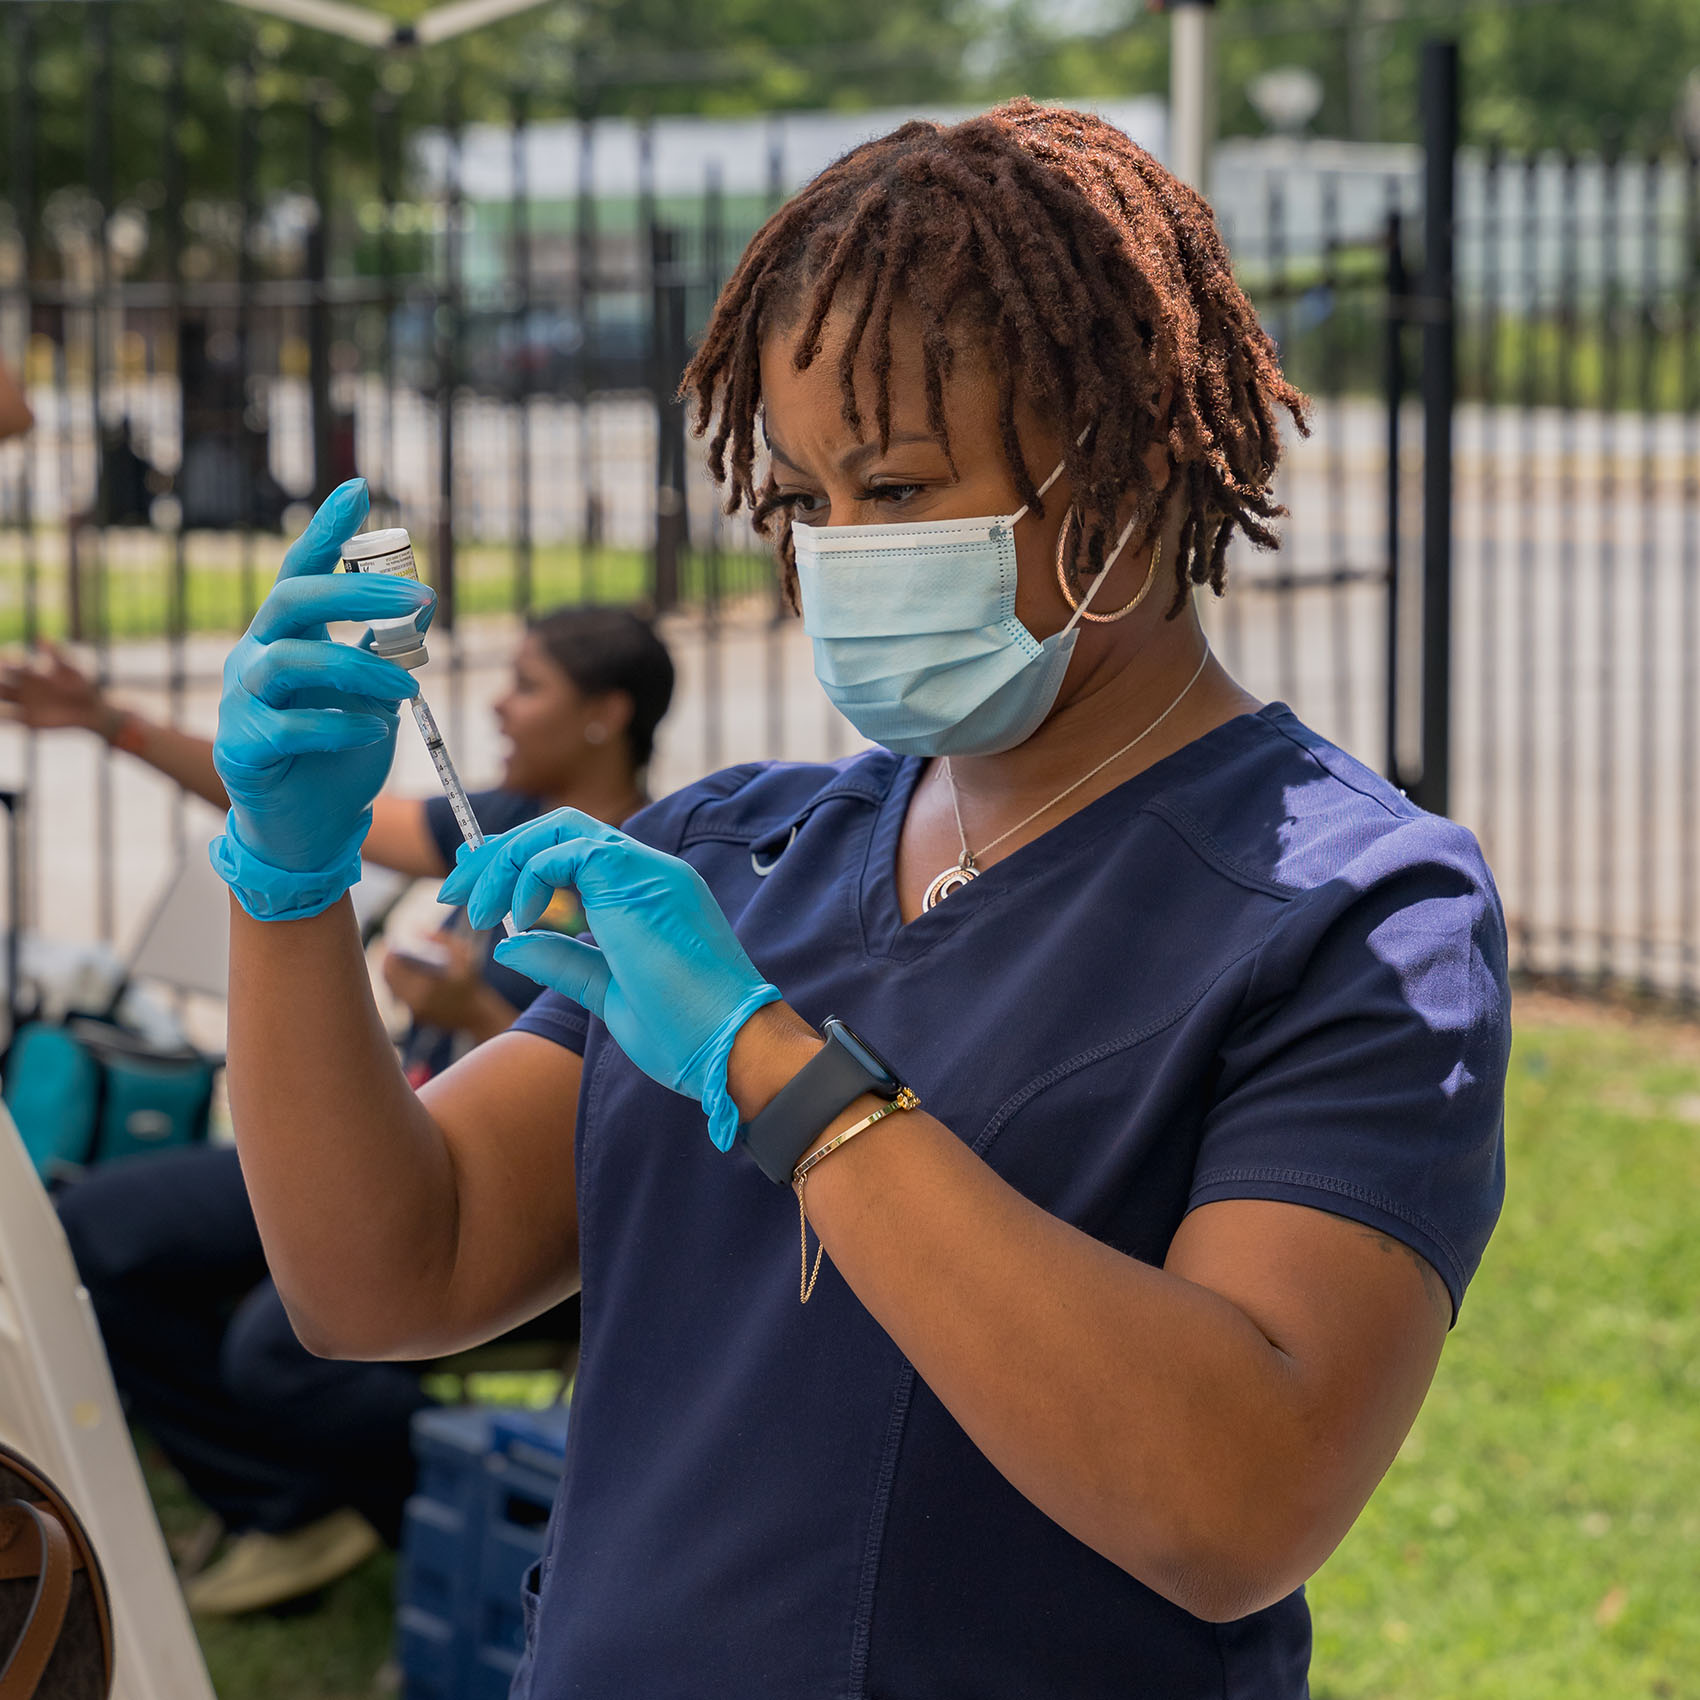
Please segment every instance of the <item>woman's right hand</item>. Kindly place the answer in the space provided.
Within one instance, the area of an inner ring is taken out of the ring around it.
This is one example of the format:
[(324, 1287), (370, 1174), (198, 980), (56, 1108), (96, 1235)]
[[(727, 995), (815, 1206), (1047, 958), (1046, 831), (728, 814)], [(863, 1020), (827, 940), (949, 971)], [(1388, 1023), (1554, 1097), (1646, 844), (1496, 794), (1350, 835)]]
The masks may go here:
[(107, 718), (114, 713), (93, 680), (70, 661), (63, 650), (50, 640), (42, 639), (36, 646), (47, 662), (45, 669), (22, 661), (0, 665), (0, 701), (11, 705), (6, 718), (33, 730), (73, 728), (105, 732)]
[(212, 862), (249, 914), (260, 920), (303, 919), (330, 907), (359, 877), (359, 851), (370, 823), (370, 808), (393, 760), (398, 704), (419, 689), (409, 672), (366, 651), (330, 641), (326, 623), (430, 615), (433, 592), (415, 581), (368, 575), (333, 576), (343, 543), (363, 523), (368, 507), (365, 482), (356, 478), (332, 493), (288, 552), (276, 583), (226, 662), (213, 761), (232, 802), (226, 832), (211, 845)]

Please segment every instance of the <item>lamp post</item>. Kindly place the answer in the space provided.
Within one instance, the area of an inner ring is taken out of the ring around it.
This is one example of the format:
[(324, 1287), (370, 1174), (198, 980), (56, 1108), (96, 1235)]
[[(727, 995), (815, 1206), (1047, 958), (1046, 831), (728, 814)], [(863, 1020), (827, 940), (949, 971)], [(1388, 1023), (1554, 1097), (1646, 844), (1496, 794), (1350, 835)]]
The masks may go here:
[(1207, 194), (1211, 155), (1216, 127), (1214, 24), (1214, 0), (1166, 0), (1171, 23), (1170, 166), (1176, 175), (1203, 194)]

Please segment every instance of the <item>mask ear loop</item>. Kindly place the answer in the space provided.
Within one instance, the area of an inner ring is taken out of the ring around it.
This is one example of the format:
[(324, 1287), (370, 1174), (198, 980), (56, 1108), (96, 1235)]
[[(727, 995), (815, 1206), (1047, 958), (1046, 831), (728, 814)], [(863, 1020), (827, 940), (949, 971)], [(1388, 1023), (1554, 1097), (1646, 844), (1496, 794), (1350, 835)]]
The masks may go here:
[[(1065, 462), (1059, 462), (1051, 474), (1038, 486), (1037, 495), (1042, 498), (1061, 476), (1065, 468)], [(1029, 513), (1031, 503), (1025, 503), (1008, 519), (1011, 528)]]
[[(1037, 494), (1041, 499), (1064, 473), (1066, 461), (1059, 461), (1049, 476), (1038, 486)], [(1008, 519), (1011, 528), (1029, 512), (1031, 504), (1025, 503)], [(1076, 439), (1076, 446), (1082, 446), (1090, 432), (1089, 425), (1082, 428)]]
[[(1133, 531), (1138, 519), (1137, 513), (1127, 523), (1084, 596), (1077, 601), (1069, 588), (1063, 565), (1062, 545), (1067, 531), (1066, 516), (1063, 532), (1059, 539), (1056, 563), (1059, 586), (1073, 613), (1059, 636), (1066, 636), (1084, 620), (1102, 624), (1115, 623), (1133, 612), (1145, 599), (1151, 589), (1162, 554), (1162, 541), (1160, 533), (1155, 544), (1145, 581), (1136, 596), (1122, 608), (1106, 615), (1088, 612), (1090, 603), (1119, 557)], [(1037, 495), (1042, 498), (1063, 474), (1066, 462), (1061, 460), (1038, 488)], [(1031, 504), (1024, 503), (1009, 519), (1011, 528), (1028, 513)], [(1075, 438), (1077, 446), (1083, 445), (1092, 428), (1088, 423)]]

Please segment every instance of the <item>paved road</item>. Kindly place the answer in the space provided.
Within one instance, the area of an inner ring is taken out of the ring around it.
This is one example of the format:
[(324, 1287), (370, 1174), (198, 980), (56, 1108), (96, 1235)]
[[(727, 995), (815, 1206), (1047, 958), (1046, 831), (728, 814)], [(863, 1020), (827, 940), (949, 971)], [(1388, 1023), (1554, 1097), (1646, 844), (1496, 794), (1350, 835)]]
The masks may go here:
[[(1674, 985), (1689, 969), (1700, 935), (1700, 505), (1700, 421), (1460, 410), (1457, 429), (1454, 812), (1481, 834), (1501, 883), (1523, 960), (1538, 967), (1566, 961)], [(1378, 766), (1385, 743), (1385, 590), (1375, 581), (1275, 596), (1258, 587), (1274, 571), (1378, 570), (1385, 558), (1385, 422), (1374, 405), (1350, 403), (1320, 414), (1316, 436), (1294, 450), (1283, 489), (1293, 513), (1280, 557), (1235, 560), (1238, 591), (1207, 615), (1217, 643), (1252, 690), (1287, 700), (1314, 725)], [(814, 688), (805, 641), (793, 624), (771, 633), (758, 610), (733, 611), (714, 637), (687, 621), (672, 629), (682, 671), (680, 705), (664, 733), (656, 783), (669, 787), (726, 760), (841, 753), (855, 742)], [(89, 741), (65, 735), (38, 742), (32, 773), (23, 739), (0, 732), (0, 777), (30, 777), (35, 794), (36, 915), (57, 933), (88, 934), (99, 925), (100, 758)], [(113, 764), (106, 836), (114, 846), (112, 922), (127, 937), (171, 864), (174, 821), (169, 789), (126, 762)], [(466, 629), (455, 689), (444, 658), (433, 665), (433, 697), (463, 704), (456, 745), (469, 778), (490, 772), (495, 740), (480, 706), (494, 693), (511, 627), (493, 621)], [(640, 404), (611, 403), (601, 410), (599, 474), (614, 542), (647, 536), (649, 423)], [(512, 420), (473, 404), (461, 430), (468, 523), (499, 534), (510, 495), (503, 458)], [(574, 416), (558, 407), (536, 434), (540, 538), (547, 506), (569, 535), (579, 501)], [(429, 504), (434, 439), (426, 409), (397, 429), (409, 503)], [(1416, 414), (1405, 428), (1405, 563), (1411, 588), (1419, 558)], [(133, 644), (115, 658), (125, 676), (160, 676), (162, 647)], [(395, 783), (426, 789), (430, 771), (405, 735)], [(203, 689), (185, 703), (188, 722), (210, 727), (214, 703)], [(197, 640), (196, 669), (213, 672), (223, 640)], [(209, 813), (190, 809), (183, 830), (204, 840)], [(691, 492), (696, 523), (705, 523), (707, 486)], [(158, 693), (136, 692), (139, 707), (162, 706)]]

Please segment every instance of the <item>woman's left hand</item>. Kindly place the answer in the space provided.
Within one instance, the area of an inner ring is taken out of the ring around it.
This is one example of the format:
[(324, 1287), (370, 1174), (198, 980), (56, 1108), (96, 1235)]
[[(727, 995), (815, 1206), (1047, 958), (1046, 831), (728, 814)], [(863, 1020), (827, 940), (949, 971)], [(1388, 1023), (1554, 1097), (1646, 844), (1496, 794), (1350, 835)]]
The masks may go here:
[(509, 1026), (518, 1013), (484, 980), (481, 954), (473, 941), (449, 931), (440, 931), (430, 939), (430, 953), (442, 960), (426, 965), (420, 952), (404, 948), (388, 950), (382, 961), (382, 975), (389, 990), (408, 1010), (415, 1023), (465, 1034), (478, 1043)]
[[(497, 945), (496, 960), (580, 1003), (603, 1021), (627, 1058), (661, 1084), (700, 1101), (709, 1115), (711, 1137), (721, 1150), (729, 1149), (738, 1131), (738, 1114), (726, 1091), (726, 1064), (733, 1042), (749, 1015), (782, 995), (757, 972), (702, 878), (683, 860), (647, 846), (577, 810), (563, 809), (487, 841), (477, 852), (463, 849), (438, 898), (447, 905), (465, 904), (474, 928), (494, 928), (508, 912), (522, 933)], [(529, 932), (559, 888), (576, 887), (595, 944), (551, 932)]]

